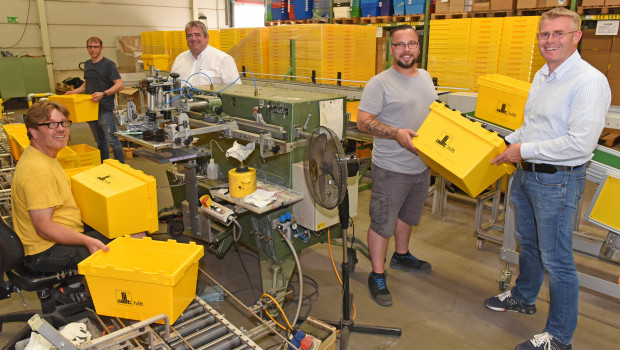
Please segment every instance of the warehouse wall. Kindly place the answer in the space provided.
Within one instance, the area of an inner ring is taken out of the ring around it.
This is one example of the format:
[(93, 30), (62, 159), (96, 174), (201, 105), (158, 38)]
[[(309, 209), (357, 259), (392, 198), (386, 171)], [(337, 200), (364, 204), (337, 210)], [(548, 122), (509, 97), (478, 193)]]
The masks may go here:
[[(45, 0), (44, 5), (46, 11), (54, 79), (57, 82), (72, 76), (83, 76), (78, 67), (79, 63), (89, 59), (85, 46), (86, 39), (92, 36), (99, 36), (104, 41), (104, 55), (117, 63), (116, 44), (118, 36), (139, 35), (143, 31), (166, 30), (182, 30), (186, 22), (192, 19), (192, 1), (197, 4), (198, 14), (206, 16), (209, 29), (227, 28), (225, 12), (225, 0), (65, 0)], [(43, 49), (37, 0), (3, 0), (0, 9), (0, 50), (9, 51), (14, 55), (43, 55)], [(17, 17), (18, 24), (8, 23), (7, 17)]]

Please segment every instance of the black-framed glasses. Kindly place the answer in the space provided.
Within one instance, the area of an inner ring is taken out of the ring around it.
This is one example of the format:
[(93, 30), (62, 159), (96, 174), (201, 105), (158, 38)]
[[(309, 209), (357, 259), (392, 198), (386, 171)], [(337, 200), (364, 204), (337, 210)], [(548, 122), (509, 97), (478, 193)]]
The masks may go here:
[(61, 125), (64, 127), (70, 127), (72, 123), (72, 121), (68, 120), (63, 120), (65, 121), (55, 122), (39, 123), (38, 126), (46, 126), (51, 129), (55, 129), (59, 127)]
[(418, 47), (419, 43), (415, 41), (411, 41), (407, 43), (402, 42), (396, 43), (394, 43), (390, 44), (399, 50), (400, 50), (404, 49), (406, 45), (409, 49), (414, 49)]
[(97, 49), (102, 47), (100, 46), (88, 45), (87, 48), (88, 49)]
[(567, 32), (555, 31), (557, 32), (549, 33), (547, 32), (537, 33), (537, 38), (540, 40), (546, 40), (550, 38), (551, 37), (554, 39), (561, 39), (565, 34), (574, 33), (578, 31), (573, 31)]

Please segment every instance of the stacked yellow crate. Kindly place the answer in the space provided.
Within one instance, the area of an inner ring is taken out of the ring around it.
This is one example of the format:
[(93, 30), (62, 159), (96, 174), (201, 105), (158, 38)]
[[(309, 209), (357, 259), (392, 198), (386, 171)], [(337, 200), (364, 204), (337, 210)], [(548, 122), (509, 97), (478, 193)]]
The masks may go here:
[(234, 59), (240, 73), (244, 68), (254, 73), (268, 73), (269, 51), (269, 28), (248, 28), (247, 34), (238, 35), (238, 37), (245, 35), (243, 39), (236, 43), (228, 52)]
[[(343, 78), (348, 80), (363, 81), (368, 81), (371, 77), (375, 75), (376, 55), (368, 54), (370, 52), (375, 52), (376, 48), (376, 28), (371, 26), (340, 26), (347, 27), (345, 34), (349, 37), (345, 37), (344, 62), (343, 61), (344, 71)], [(353, 82), (349, 83), (344, 82), (343, 85), (365, 86), (365, 83), (357, 83)]]
[[(269, 27), (269, 57), (268, 62), (269, 70), (269, 74), (284, 75), (290, 67), (290, 40), (293, 36), (293, 32), (299, 30), (298, 27), (306, 27), (301, 25), (297, 25), (295, 26), (277, 26)], [(282, 77), (273, 76), (269, 78), (279, 79)]]
[(187, 42), (186, 38), (185, 31), (169, 31), (170, 41), (170, 46), (169, 44), (170, 55), (169, 64), (168, 62), (169, 69), (172, 68), (174, 61), (179, 54), (183, 52), (188, 50)]
[(430, 27), (430, 35), (428, 55), (428, 70), (432, 76), (438, 78), (438, 85), (444, 87), (471, 88), (471, 79), (464, 73), (467, 72), (468, 55), (470, 38), (471, 19), (447, 19), (445, 20), (431, 20)]
[(544, 61), (541, 56), (537, 44), (536, 34), (538, 31), (538, 23), (541, 16), (522, 16), (518, 17), (505, 17), (504, 22), (497, 73), (506, 76), (525, 81), (531, 82), (535, 73), (544, 65)]
[(160, 31), (153, 31), (149, 32), (142, 32), (141, 35), (143, 54), (142, 52), (143, 65), (145, 69), (149, 69), (149, 66), (153, 65), (160, 70), (168, 70), (168, 63), (170, 56), (169, 50), (170, 40), (170, 32)]
[(467, 80), (473, 91), (478, 91), (478, 77), (485, 75), (496, 73), (497, 71), (501, 40), (502, 28), (503, 28), (504, 18), (496, 17), (492, 18), (476, 18), (471, 21), (470, 40), (467, 61)]
[(208, 30), (209, 40), (209, 45), (215, 48), (220, 49), (221, 49), (220, 33), (219, 30)]

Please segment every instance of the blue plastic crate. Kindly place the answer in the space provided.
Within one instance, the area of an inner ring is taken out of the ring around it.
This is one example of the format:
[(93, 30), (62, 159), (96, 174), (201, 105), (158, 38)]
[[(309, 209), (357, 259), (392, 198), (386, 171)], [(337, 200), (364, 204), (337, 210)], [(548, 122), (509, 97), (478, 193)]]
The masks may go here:
[(423, 3), (419, 3), (421, 4), (417, 4), (405, 5), (405, 14), (421, 14), (425, 12), (425, 4)]
[(362, 17), (375, 17), (379, 16), (379, 7), (377, 7), (369, 6), (367, 7), (363, 5), (361, 7)]
[(287, 9), (286, 11), (282, 11), (282, 9), (272, 9), (272, 20), (276, 21), (277, 20), (287, 20), (289, 19), (289, 15)]
[(380, 16), (391, 16), (393, 13), (393, 6), (391, 1), (389, 0), (385, 1), (382, 1), (380, 4), (379, 10)]
[(308, 19), (312, 18), (313, 0), (292, 0), (290, 1), (292, 8), (292, 12), (295, 17), (290, 19)]
[(361, 7), (379, 7), (379, 0), (361, 0)]
[(393, 9), (394, 15), (404, 15), (405, 13), (405, 5), (403, 4), (401, 5), (394, 5)]

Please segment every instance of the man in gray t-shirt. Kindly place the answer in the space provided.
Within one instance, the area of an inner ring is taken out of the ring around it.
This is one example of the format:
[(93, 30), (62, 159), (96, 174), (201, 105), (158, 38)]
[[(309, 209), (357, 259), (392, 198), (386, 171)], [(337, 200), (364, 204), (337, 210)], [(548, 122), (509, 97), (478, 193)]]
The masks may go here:
[(391, 37), (392, 43), (390, 49), (395, 64), (391, 68), (377, 75), (371, 79), (364, 90), (359, 108), (357, 125), (359, 130), (374, 136), (372, 156), (372, 192), (370, 206), (371, 223), (368, 232), (368, 243), (373, 271), (370, 274), (368, 283), (372, 298), (380, 305), (387, 306), (392, 304), (391, 296), (386, 284), (384, 266), (389, 238), (394, 234), (395, 240), (395, 251), (390, 261), (391, 268), (415, 272), (431, 272), (431, 265), (427, 262), (415, 258), (408, 250), (411, 228), (419, 223), (430, 183), (430, 171), (417, 154), (411, 140), (429, 113), (429, 106), (438, 98), (432, 80), (428, 72), (417, 68), (415, 64), (420, 52), (418, 35), (411, 26), (403, 25), (394, 29)]

